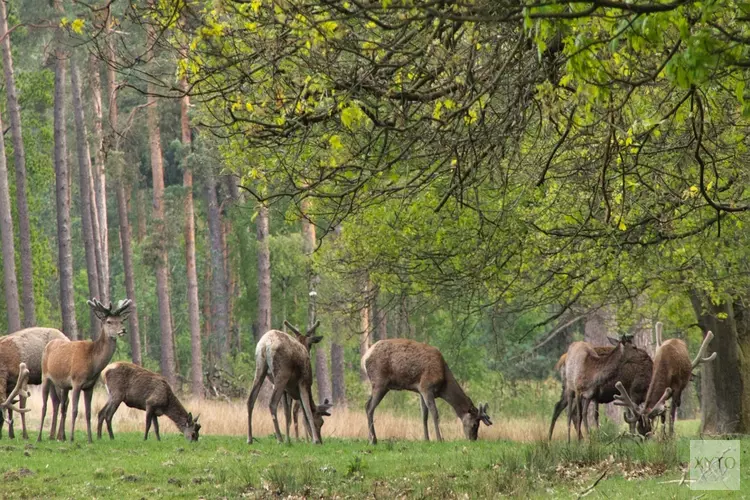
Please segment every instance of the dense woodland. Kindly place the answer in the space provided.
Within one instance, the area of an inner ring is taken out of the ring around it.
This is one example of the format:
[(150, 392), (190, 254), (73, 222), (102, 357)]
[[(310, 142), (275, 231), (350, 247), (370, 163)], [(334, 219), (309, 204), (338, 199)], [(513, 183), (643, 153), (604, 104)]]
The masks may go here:
[(299, 0), (84, 2), (22, 0), (0, 4), (0, 35), (4, 75), (0, 103), (0, 223), (3, 264), (0, 315), (9, 332), (33, 324), (59, 327), (72, 338), (96, 336), (86, 298), (134, 299), (128, 338), (116, 355), (162, 372), (173, 385), (200, 396), (243, 396), (251, 380), (255, 340), (270, 328), (321, 321), (325, 340), (313, 353), (319, 397), (341, 403), (361, 393), (359, 358), (369, 344), (381, 338), (406, 337), (438, 345), (460, 380), (491, 391), (519, 379), (546, 379), (568, 342), (582, 338), (603, 344), (605, 334), (636, 333), (642, 346), (648, 343), (655, 320), (665, 322), (665, 337), (685, 337), (694, 353), (706, 330), (713, 330), (720, 362), (704, 366), (698, 381), (705, 432), (750, 432), (750, 359), (748, 219), (748, 158), (750, 102), (745, 100), (750, 56), (749, 5), (736, 1), (534, 2), (468, 0), (459, 2)]

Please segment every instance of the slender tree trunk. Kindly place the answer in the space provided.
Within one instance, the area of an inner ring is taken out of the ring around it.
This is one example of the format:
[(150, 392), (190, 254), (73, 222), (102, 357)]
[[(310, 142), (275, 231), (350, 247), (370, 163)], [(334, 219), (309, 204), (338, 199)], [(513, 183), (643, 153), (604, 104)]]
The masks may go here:
[(136, 190), (137, 207), (136, 220), (137, 225), (136, 240), (139, 244), (142, 243), (146, 235), (146, 198), (144, 190), (140, 189), (136, 186), (135, 190)]
[(227, 283), (224, 266), (221, 216), (218, 203), (215, 177), (209, 166), (206, 178), (206, 188), (208, 211), (208, 225), (211, 250), (212, 296), (212, 323), (214, 350), (223, 370), (229, 370), (228, 357), (227, 329), (228, 325), (227, 296)]
[[(95, 236), (93, 227), (90, 185), (90, 161), (84, 113), (82, 105), (80, 80), (78, 68), (72, 60), (70, 69), (73, 107), (76, 133), (76, 144), (79, 173), (80, 194), (81, 200), (80, 205), (87, 272), (89, 295), (102, 301), (95, 248)], [(93, 340), (96, 333), (96, 326), (100, 323), (90, 307), (90, 335)]]
[(94, 54), (90, 54), (89, 61), (90, 83), (94, 116), (94, 145), (95, 159), (93, 172), (94, 190), (92, 194), (96, 215), (93, 226), (98, 229), (96, 236), (97, 244), (100, 250), (100, 261), (97, 262), (99, 269), (100, 287), (102, 299), (108, 301), (110, 281), (109, 274), (109, 251), (106, 191), (105, 157), (103, 137), (102, 87), (101, 82), (99, 61)]
[(34, 291), (33, 286), (33, 263), (31, 245), (31, 237), (27, 196), (25, 154), (22, 132), (20, 109), (15, 82), (15, 78), (7, 19), (7, 10), (5, 0), (0, 0), (0, 36), (6, 90), (7, 104), (13, 144), (16, 185), (16, 202), (18, 217), (20, 250), (21, 254), (22, 287), (21, 298), (23, 309), (23, 327), (36, 326)]
[(258, 307), (256, 341), (269, 330), (271, 329), (271, 270), (269, 240), (269, 215), (268, 208), (261, 204), (256, 221), (258, 252)]
[[(371, 324), (371, 319), (370, 315), (371, 311), (370, 302), (370, 290), (371, 286), (368, 278), (365, 278), (364, 284), (362, 290), (362, 295), (364, 302), (360, 310), (360, 357), (364, 356), (370, 346)], [(360, 365), (360, 380), (367, 381), (367, 375)]]
[[(175, 355), (172, 331), (168, 276), (168, 260), (166, 242), (160, 237), (154, 237), (154, 242), (156, 253), (155, 271), (161, 335), (161, 353), (160, 364), (162, 374), (172, 386), (176, 387), (177, 381), (175, 369)], [(148, 96), (147, 101), (148, 109), (147, 116), (153, 185), (153, 235), (163, 235), (165, 231), (164, 186), (164, 174), (157, 102), (155, 95), (156, 91), (152, 82), (147, 85)], [(149, 52), (148, 60), (153, 60), (152, 50), (156, 37), (153, 26), (147, 25)]]
[[(189, 156), (192, 143), (188, 112), (190, 104), (189, 98), (186, 94), (181, 101), (181, 121), (182, 143), (186, 149), (183, 170), (183, 185), (185, 189), (185, 234), (186, 256), (187, 288), (188, 313), (191, 338), (191, 388), (194, 396), (202, 397), (204, 393), (200, 317), (196, 263), (195, 242), (195, 228), (193, 194), (193, 175), (191, 163)], [(183, 89), (186, 85), (183, 80)]]
[[(74, 339), (78, 338), (74, 303), (70, 208), (70, 182), (67, 158), (67, 149), (65, 127), (64, 91), (67, 55), (61, 46), (63, 42), (57, 41), (59, 46), (55, 52), (54, 101), (54, 159), (56, 178), (57, 223), (58, 235), (58, 265), (60, 276), (60, 297), (63, 326), (63, 331), (69, 338)], [(55, 4), (58, 12), (62, 11), (61, 0), (56, 0)]]
[[(8, 319), (8, 334), (21, 329), (20, 311), (15, 263), (15, 253), (13, 227), (13, 223), (10, 204), (10, 197), (7, 166), (5, 151), (4, 136), (0, 133), (0, 236), (2, 243), (3, 265), (3, 272), (6, 308)], [(0, 121), (0, 131), (3, 125)]]
[(331, 342), (331, 361), (332, 383), (332, 403), (337, 406), (345, 404), (345, 388), (344, 355), (343, 346), (336, 342)]

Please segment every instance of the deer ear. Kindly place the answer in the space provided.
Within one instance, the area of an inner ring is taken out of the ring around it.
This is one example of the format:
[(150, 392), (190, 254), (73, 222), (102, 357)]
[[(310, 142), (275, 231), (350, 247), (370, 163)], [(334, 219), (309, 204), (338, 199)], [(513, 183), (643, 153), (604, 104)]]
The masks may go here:
[(190, 423), (194, 422), (193, 418), (192, 413), (188, 413), (188, 422)]
[(323, 338), (323, 336), (316, 336), (310, 338), (310, 344), (314, 344), (320, 342)]
[(620, 340), (615, 338), (611, 337), (608, 336), (607, 338), (611, 345), (616, 346), (620, 343)]

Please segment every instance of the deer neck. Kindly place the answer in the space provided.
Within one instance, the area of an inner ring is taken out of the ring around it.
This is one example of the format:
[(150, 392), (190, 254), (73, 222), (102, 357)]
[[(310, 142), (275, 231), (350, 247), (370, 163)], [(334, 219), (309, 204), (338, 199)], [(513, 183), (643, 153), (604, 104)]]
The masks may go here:
[(182, 433), (188, 426), (188, 413), (181, 403), (174, 395), (170, 395), (169, 404), (165, 410), (164, 415), (171, 419)]
[(463, 418), (463, 416), (471, 412), (471, 410), (475, 407), (472, 401), (465, 393), (448, 368), (446, 366), (445, 385), (440, 395), (454, 410), (459, 418)]
[(105, 334), (104, 330), (102, 329), (97, 340), (93, 342), (92, 353), (93, 367), (96, 373), (101, 372), (110, 361), (113, 356), (116, 349), (116, 338), (111, 338)]
[(600, 356), (594, 359), (594, 363), (596, 367), (597, 378), (600, 380), (611, 378), (617, 372), (624, 357), (624, 351), (619, 345), (609, 353)]

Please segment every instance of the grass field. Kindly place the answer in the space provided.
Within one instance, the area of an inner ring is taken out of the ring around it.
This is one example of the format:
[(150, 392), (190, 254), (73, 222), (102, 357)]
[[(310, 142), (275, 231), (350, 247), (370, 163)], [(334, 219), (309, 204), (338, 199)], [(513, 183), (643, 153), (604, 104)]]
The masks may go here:
[[(75, 443), (47, 441), (37, 443), (39, 394), (34, 393), (29, 418), (32, 441), (0, 440), (0, 498), (174, 498), (368, 497), (379, 498), (482, 498), (502, 496), (542, 498), (576, 498), (601, 478), (586, 498), (697, 498), (735, 498), (750, 497), (750, 467), (745, 466), (742, 480), (749, 493), (691, 491), (686, 475), (690, 438), (696, 438), (698, 421), (678, 421), (676, 441), (640, 443), (620, 435), (620, 429), (608, 422), (589, 440), (569, 446), (563, 439), (566, 419), (561, 418), (553, 443), (545, 442), (548, 420), (541, 415), (524, 417), (496, 414), (494, 426), (480, 430), (480, 442), (463, 441), (459, 424), (452, 413), (443, 407), (441, 427), (446, 443), (421, 443), (421, 423), (417, 406), (413, 412), (384, 409), (375, 414), (380, 443), (373, 447), (366, 442), (366, 420), (362, 411), (337, 409), (323, 428), (324, 445), (316, 446), (303, 442), (279, 445), (271, 435), (272, 429), (268, 408), (258, 407), (253, 418), (258, 443), (246, 445), (246, 416), (244, 402), (186, 401), (186, 407), (195, 414), (200, 412), (203, 426), (199, 443), (187, 443), (168, 419), (161, 417), (162, 442), (142, 440), (145, 413), (121, 407), (114, 420), (115, 442), (106, 439), (87, 444), (81, 406)], [(104, 403), (106, 394), (97, 391), (93, 403), (94, 416)], [(743, 442), (743, 463), (750, 464), (750, 438)]]

